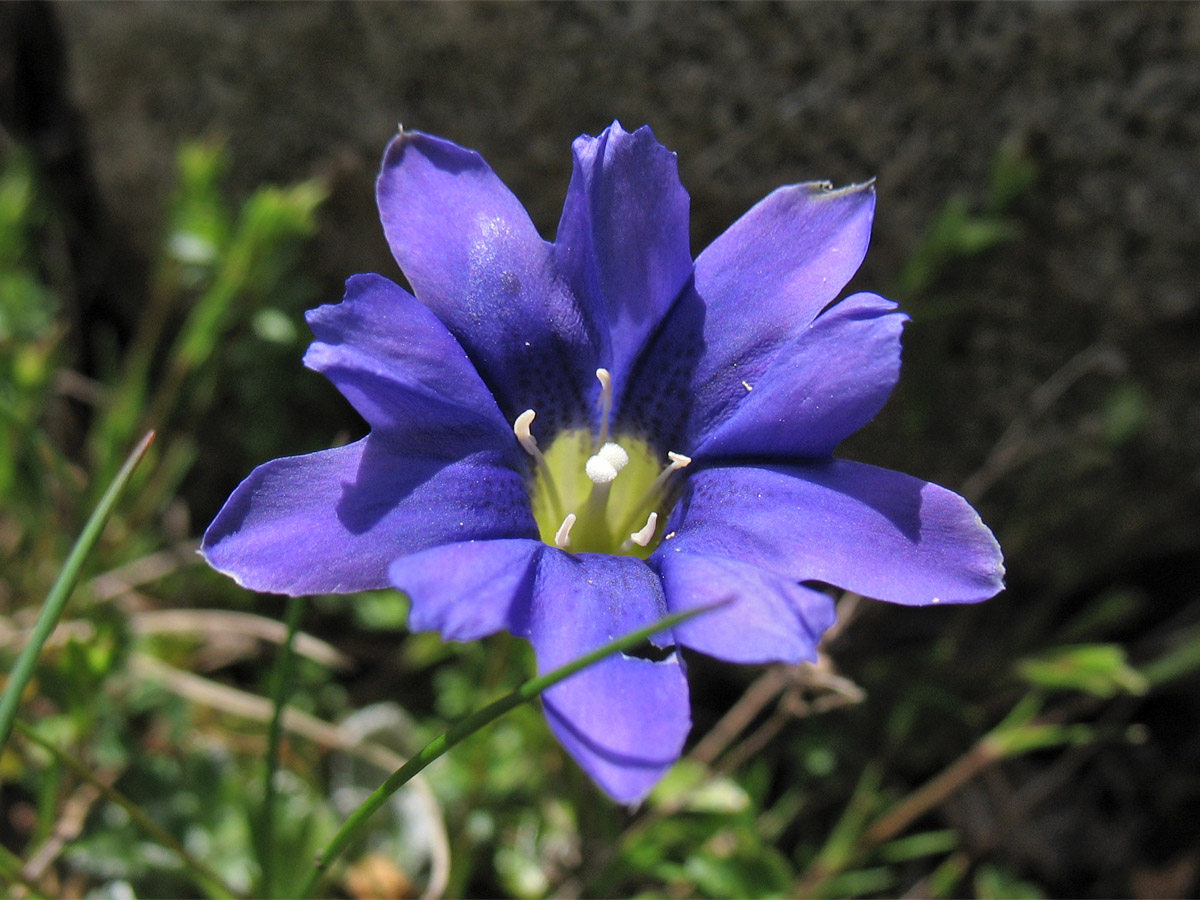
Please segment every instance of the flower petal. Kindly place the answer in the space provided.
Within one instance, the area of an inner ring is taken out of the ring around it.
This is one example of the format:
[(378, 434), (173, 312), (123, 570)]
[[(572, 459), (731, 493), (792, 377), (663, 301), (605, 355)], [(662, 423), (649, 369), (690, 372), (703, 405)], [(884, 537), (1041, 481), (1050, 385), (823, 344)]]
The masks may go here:
[(460, 345), (434, 315), (400, 287), (379, 275), (358, 275), (348, 281), (345, 299), (337, 305), (324, 305), (308, 312), (305, 316), (316, 337), (303, 359), (308, 367), (325, 374), (376, 431), (402, 434), (409, 450), (425, 449), (434, 455), (456, 457), (480, 448), (480, 441), (495, 447), (517, 447), (508, 424)]
[(614, 390), (619, 396), (629, 366), (690, 277), (692, 268), (689, 238), (689, 197), (679, 181), (676, 155), (657, 142), (648, 126), (629, 134), (616, 121), (598, 137), (581, 136), (573, 143), (574, 167), (554, 247), (575, 293), (605, 325), (600, 331), (604, 344), (600, 358), (613, 374)]
[(844, 287), (862, 262), (869, 240), (875, 197), (871, 183), (832, 191), (827, 184), (810, 183), (783, 187), (769, 194), (712, 243), (695, 261), (694, 282), (677, 300), (663, 326), (640, 359), (630, 383), (637, 388), (621, 410), (624, 426), (637, 433), (656, 436), (666, 448), (691, 453), (711, 423), (722, 421), (746, 392), (743, 382), (757, 384), (783, 346), (801, 334)]
[(523, 207), (478, 154), (441, 139), (416, 132), (401, 132), (388, 146), (377, 183), (377, 199), (386, 236), (393, 253), (418, 299), (433, 311), (467, 351), (509, 421), (526, 408), (534, 408), (548, 430), (575, 425), (587, 411), (586, 399), (594, 389), (597, 347), (593, 329), (558, 273), (552, 246), (541, 239)]
[(441, 544), (472, 540), (537, 537), (523, 477), (505, 464), (505, 455), (481, 450), (451, 463), (402, 448), (372, 435), (351, 445), (302, 456), (277, 459), (256, 468), (231, 496), (204, 535), (202, 552), (209, 564), (249, 589), (294, 595), (365, 590), (388, 587), (387, 566), (397, 557)]
[(395, 587), (407, 593), (411, 600), (408, 628), (413, 631), (438, 631), (446, 640), (467, 641), (476, 640), (500, 630), (512, 630), (515, 615), (524, 620), (534, 585), (535, 564), (544, 546), (540, 541), (515, 539), (465, 542), (436, 547), (396, 559), (389, 568), (389, 578)]
[[(736, 456), (816, 458), (829, 457), (837, 445), (872, 419), (883, 406), (900, 376), (900, 335), (907, 316), (898, 312), (895, 304), (877, 295), (864, 293), (851, 296), (827, 310), (785, 346), (756, 383), (745, 380), (733, 387), (734, 398), (729, 402), (712, 405), (696, 411), (698, 436), (691, 455), (697, 459)], [(700, 415), (722, 415), (727, 417), (705, 422)]]
[(713, 555), (670, 551), (670, 540), (652, 558), (660, 571), (669, 609), (672, 613), (729, 600), (730, 604), (699, 615), (674, 627), (675, 642), (717, 658), (741, 664), (815, 661), (821, 635), (835, 622), (834, 603), (828, 595), (801, 585), (788, 578), (741, 561)]
[[(686, 679), (678, 655), (674, 653), (660, 662), (618, 654), (576, 674), (543, 694), (544, 709), (551, 729), (584, 770), (617, 801), (630, 804), (640, 801), (679, 757), (691, 723)], [(537, 655), (539, 672), (545, 673), (667, 614), (658, 576), (643, 562), (635, 558), (588, 554), (571, 555), (546, 547), (539, 561), (535, 591), (527, 620), (515, 630), (531, 639)]]
[(852, 462), (833, 460), (805, 465), (761, 467), (725, 467), (700, 470), (690, 477), (683, 497), (666, 528), (677, 533), (659, 549), (659, 553), (699, 553), (738, 559), (799, 581), (817, 580), (881, 600), (910, 605), (975, 602), (989, 598), (1004, 588), (1001, 550), (991, 533), (965, 500), (944, 488), (900, 473)]

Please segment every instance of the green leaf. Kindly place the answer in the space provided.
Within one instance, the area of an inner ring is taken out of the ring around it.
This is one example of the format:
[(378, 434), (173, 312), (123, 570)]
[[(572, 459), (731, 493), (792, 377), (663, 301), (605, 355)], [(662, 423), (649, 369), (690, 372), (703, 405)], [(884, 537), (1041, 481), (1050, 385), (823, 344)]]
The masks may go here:
[(1142, 667), (1142, 673), (1150, 685), (1157, 687), (1195, 674), (1200, 668), (1200, 626), (1180, 631), (1173, 636), (1172, 647), (1158, 658)]
[(731, 814), (743, 811), (750, 805), (750, 799), (745, 790), (730, 778), (712, 774), (705, 765), (689, 760), (684, 760), (674, 766), (655, 787), (646, 802), (651, 808), (687, 812)]
[(880, 859), (889, 863), (897, 863), (934, 855), (945, 854), (957, 848), (959, 842), (958, 833), (951, 829), (946, 829), (920, 833), (897, 839), (881, 846), (879, 850)]
[(1142, 695), (1149, 689), (1147, 679), (1127, 663), (1124, 647), (1116, 644), (1080, 644), (1053, 649), (1037, 657), (1021, 661), (1017, 667), (1018, 673), (1033, 686), (1053, 690), (1074, 690), (1102, 698), (1109, 698), (1122, 694)]
[(1006, 869), (994, 865), (984, 864), (979, 866), (974, 879), (975, 896), (984, 900), (1042, 900), (1046, 895), (1041, 888), (1031, 882), (1019, 879)]
[(1017, 141), (1008, 141), (1002, 144), (995, 157), (990, 175), (990, 195), (988, 207), (990, 213), (1001, 213), (1006, 211), (1033, 188), (1038, 176), (1038, 167)]
[(1085, 724), (1027, 724), (994, 734), (989, 739), (1000, 756), (1016, 756), (1043, 749), (1067, 745), (1081, 745), (1090, 742), (1094, 736), (1094, 728)]
[(889, 867), (876, 867), (844, 872), (834, 876), (822, 884), (819, 896), (833, 898), (850, 898), (885, 892), (895, 883), (895, 876)]

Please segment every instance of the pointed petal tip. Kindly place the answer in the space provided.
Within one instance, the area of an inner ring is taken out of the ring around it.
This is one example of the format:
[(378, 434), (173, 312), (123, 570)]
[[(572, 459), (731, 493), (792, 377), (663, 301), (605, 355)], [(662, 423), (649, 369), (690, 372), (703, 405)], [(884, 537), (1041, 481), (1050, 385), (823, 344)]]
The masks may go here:
[(813, 199), (822, 200), (857, 199), (874, 204), (876, 193), (876, 179), (873, 177), (864, 182), (853, 183), (840, 187), (835, 187), (831, 181), (821, 181), (801, 182), (781, 188), (778, 190), (807, 194)]
[(677, 153), (659, 142), (651, 126), (644, 124), (632, 130), (627, 130), (618, 119), (615, 119), (597, 135), (581, 134), (572, 143), (573, 152), (577, 158), (588, 148), (597, 145), (602, 148), (607, 147), (610, 142), (615, 142), (616, 147), (627, 141), (634, 142), (647, 141), (652, 150), (664, 153), (673, 159), (677, 159)]
[[(230, 567), (225, 563), (221, 562), (219, 552), (213, 554), (217, 544), (209, 544), (207, 531), (200, 547), (196, 551), (208, 566), (217, 572), (229, 578), (240, 588), (258, 593), (284, 593), (266, 586), (260, 586), (247, 582), (240, 571)], [(209, 529), (211, 532), (212, 524)]]
[[(970, 591), (960, 595), (940, 596), (933, 596), (923, 602), (911, 604), (919, 606), (964, 605), (976, 604), (994, 599), (1006, 590), (1006, 568), (1002, 549), (994, 534), (974, 509), (970, 507), (974, 515), (974, 526), (979, 537), (981, 565), (975, 571), (976, 583)], [(889, 602), (886, 598), (874, 598)]]
[(453, 141), (416, 130), (406, 130), (401, 126), (385, 148), (377, 181), (377, 189), (389, 171), (397, 168), (403, 164), (406, 152), (411, 149), (428, 159), (435, 167), (453, 172), (469, 168), (488, 167), (481, 155), (476, 151), (458, 144)]

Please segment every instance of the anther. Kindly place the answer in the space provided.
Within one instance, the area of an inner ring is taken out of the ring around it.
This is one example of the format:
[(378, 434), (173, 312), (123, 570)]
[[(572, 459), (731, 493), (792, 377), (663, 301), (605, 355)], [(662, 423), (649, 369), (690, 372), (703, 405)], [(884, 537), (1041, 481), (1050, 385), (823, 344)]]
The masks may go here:
[(520, 444), (529, 454), (537, 459), (541, 458), (536, 439), (531, 432), (531, 426), (536, 416), (534, 409), (528, 409), (519, 415), (514, 422), (513, 428), (515, 436)]
[(570, 546), (570, 532), (578, 518), (575, 513), (568, 514), (556, 532), (554, 539), (555, 545), (560, 549), (565, 549)]
[(675, 472), (688, 466), (692, 461), (691, 457), (672, 451), (668, 451), (667, 455), (670, 462), (657, 476), (647, 493), (651, 496), (656, 496), (658, 492), (662, 490), (670, 476)]
[(634, 543), (642, 547), (648, 546), (652, 539), (657, 525), (658, 513), (652, 510), (649, 515), (645, 525), (637, 532), (630, 535), (630, 540)]
[(674, 471), (688, 466), (692, 461), (691, 457), (672, 451), (668, 451), (667, 455), (670, 463), (666, 471)]
[(553, 509), (561, 513), (562, 505), (552, 474), (543, 454), (538, 447), (538, 442), (531, 432), (531, 426), (536, 416), (534, 409), (528, 409), (515, 418), (513, 430), (517, 440), (524, 450), (534, 459), (536, 467), (545, 484), (549, 500)]

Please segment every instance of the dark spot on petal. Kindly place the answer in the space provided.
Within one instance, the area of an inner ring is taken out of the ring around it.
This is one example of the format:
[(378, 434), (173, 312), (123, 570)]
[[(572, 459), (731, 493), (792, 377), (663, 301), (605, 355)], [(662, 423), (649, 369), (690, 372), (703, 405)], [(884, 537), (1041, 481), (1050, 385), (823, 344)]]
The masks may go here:
[(627, 657), (643, 659), (654, 662), (662, 662), (669, 658), (675, 653), (676, 649), (674, 645), (666, 647), (658, 647), (647, 640), (622, 654)]

